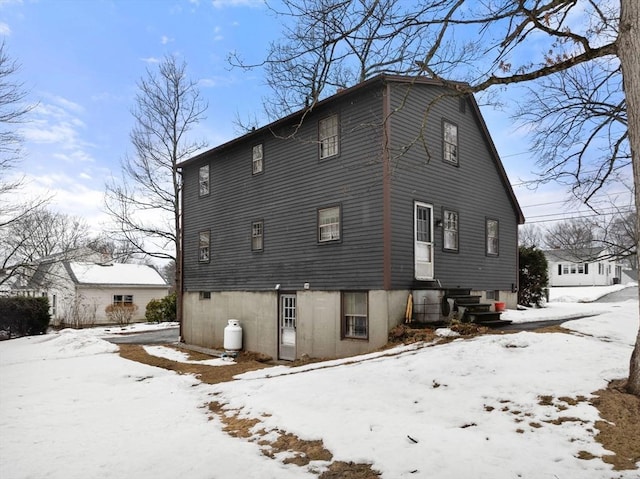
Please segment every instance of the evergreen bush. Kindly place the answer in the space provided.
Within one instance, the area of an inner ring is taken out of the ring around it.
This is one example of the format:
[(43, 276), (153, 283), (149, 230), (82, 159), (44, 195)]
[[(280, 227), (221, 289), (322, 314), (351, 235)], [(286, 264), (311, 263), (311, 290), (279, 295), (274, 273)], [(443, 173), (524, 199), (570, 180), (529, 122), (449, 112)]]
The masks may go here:
[(543, 252), (534, 246), (519, 246), (519, 280), (518, 303), (524, 306), (533, 306), (542, 307), (545, 297), (545, 289), (548, 285), (548, 266), (546, 258)]
[(43, 334), (47, 331), (51, 319), (49, 311), (49, 302), (47, 297), (4, 297), (0, 298), (0, 331), (5, 331), (8, 337), (16, 337)]

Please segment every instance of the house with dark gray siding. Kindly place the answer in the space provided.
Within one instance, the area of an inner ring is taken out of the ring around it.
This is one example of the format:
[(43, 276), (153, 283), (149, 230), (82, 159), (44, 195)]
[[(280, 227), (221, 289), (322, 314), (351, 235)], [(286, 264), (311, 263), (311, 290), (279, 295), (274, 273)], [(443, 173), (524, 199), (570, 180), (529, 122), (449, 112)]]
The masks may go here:
[(221, 348), (228, 319), (238, 319), (243, 330), (243, 348), (290, 361), (306, 354), (312, 357), (341, 357), (375, 350), (386, 343), (389, 330), (404, 320), (411, 294), (414, 321), (438, 321), (448, 314), (446, 295), (464, 288), (485, 300), (505, 302), (508, 307), (516, 307), (518, 268), (518, 226), (525, 220), (475, 100), (469, 95), (462, 96), (432, 79), (380, 75), (317, 103), (310, 111), (295, 113), (189, 159), (180, 165), (183, 175), (183, 342), (210, 348)]

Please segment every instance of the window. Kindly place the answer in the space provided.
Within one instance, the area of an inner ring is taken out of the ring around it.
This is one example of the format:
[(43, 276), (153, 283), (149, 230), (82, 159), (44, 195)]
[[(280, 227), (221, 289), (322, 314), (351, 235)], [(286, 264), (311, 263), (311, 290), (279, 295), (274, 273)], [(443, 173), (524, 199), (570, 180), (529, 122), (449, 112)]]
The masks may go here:
[(495, 301), (499, 300), (499, 290), (488, 290), (485, 292), (485, 296), (487, 300), (495, 300)]
[(458, 143), (457, 126), (454, 124), (443, 120), (443, 159), (447, 162), (458, 165)]
[(338, 115), (333, 115), (319, 121), (319, 135), (320, 157), (322, 159), (337, 155), (339, 152), (338, 119)]
[(459, 112), (465, 114), (466, 112), (466, 97), (464, 96), (460, 96), (459, 99)]
[(598, 273), (599, 275), (603, 275), (605, 270), (604, 265), (602, 263), (598, 263)]
[(563, 264), (562, 267), (562, 274), (569, 274), (569, 265), (567, 264)]
[(489, 255), (498, 255), (499, 251), (499, 235), (498, 222), (497, 220), (487, 219), (486, 222), (486, 253)]
[(199, 262), (208, 262), (210, 257), (210, 231), (203, 231), (199, 233)]
[(199, 294), (199, 299), (202, 300), (210, 299), (211, 297), (211, 292), (209, 291), (200, 291)]
[(328, 208), (318, 210), (318, 241), (321, 242), (335, 241), (340, 239), (340, 206)]
[(113, 305), (128, 306), (132, 306), (133, 304), (133, 295), (114, 295), (113, 298)]
[(208, 195), (210, 190), (209, 166), (210, 165), (205, 165), (199, 168), (199, 195), (202, 196)]
[(343, 321), (343, 338), (368, 339), (368, 292), (342, 292), (342, 299)]
[(458, 213), (450, 210), (444, 210), (443, 215), (443, 246), (445, 250), (454, 251), (458, 251)]
[(253, 146), (252, 152), (252, 172), (254, 175), (263, 172), (263, 144)]
[(263, 221), (252, 222), (252, 238), (251, 249), (254, 251), (263, 251)]

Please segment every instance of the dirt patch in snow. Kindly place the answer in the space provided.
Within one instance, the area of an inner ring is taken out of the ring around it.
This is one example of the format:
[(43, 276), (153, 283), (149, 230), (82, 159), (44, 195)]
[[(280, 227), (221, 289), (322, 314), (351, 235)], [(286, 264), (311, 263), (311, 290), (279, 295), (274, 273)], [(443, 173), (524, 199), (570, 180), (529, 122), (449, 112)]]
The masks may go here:
[(636, 465), (640, 460), (640, 398), (625, 392), (626, 380), (617, 380), (609, 383), (608, 388), (594, 392), (595, 398), (590, 401), (599, 410), (602, 421), (596, 421), (595, 426), (599, 431), (595, 439), (614, 454), (601, 457), (603, 461), (613, 465), (615, 470), (637, 469)]
[[(625, 392), (625, 380), (611, 381), (607, 388), (593, 393), (595, 397), (590, 400), (580, 395), (576, 398), (565, 397), (539, 396), (540, 405), (554, 406), (561, 413), (577, 403), (587, 401), (598, 409), (601, 419), (592, 426), (599, 431), (594, 436), (611, 454), (602, 455), (602, 460), (612, 465), (615, 470), (633, 470), (640, 461), (640, 398)], [(285, 431), (279, 430), (266, 431), (259, 428), (261, 420), (253, 418), (243, 418), (238, 411), (224, 411), (222, 405), (214, 401), (210, 407), (211, 412), (217, 415), (230, 435), (249, 439), (259, 444), (264, 454), (294, 464), (314, 468), (310, 463), (317, 460), (321, 465), (318, 479), (376, 479), (381, 475), (368, 464), (336, 461), (330, 462), (332, 455), (318, 440), (304, 440)], [(232, 381), (234, 376), (245, 372), (269, 367), (264, 356), (250, 353), (241, 353), (234, 363), (224, 366), (213, 366), (178, 362), (150, 355), (139, 345), (120, 344), (120, 355), (127, 359), (174, 371), (180, 374), (193, 374), (204, 383), (213, 384)], [(448, 342), (451, 338), (439, 338), (433, 329), (423, 328), (413, 328), (402, 325), (391, 330), (389, 346), (420, 341), (437, 343)], [(492, 330), (474, 325), (462, 325), (457, 331), (463, 337), (473, 337), (484, 334), (492, 334)], [(211, 359), (209, 355), (175, 347), (180, 351), (187, 353), (192, 361)], [(524, 417), (517, 417), (516, 423), (529, 423), (530, 433), (541, 427), (540, 423)], [(542, 333), (572, 333), (559, 325), (535, 331)], [(546, 424), (550, 425), (583, 420), (570, 416), (561, 417)], [(581, 450), (578, 457), (587, 461), (597, 456)], [(298, 362), (303, 364), (318, 361), (314, 358), (304, 358)], [(486, 406), (487, 411), (493, 410), (494, 406)], [(509, 407), (504, 405), (502, 411), (509, 411)], [(525, 429), (519, 428), (518, 432), (525, 433)]]

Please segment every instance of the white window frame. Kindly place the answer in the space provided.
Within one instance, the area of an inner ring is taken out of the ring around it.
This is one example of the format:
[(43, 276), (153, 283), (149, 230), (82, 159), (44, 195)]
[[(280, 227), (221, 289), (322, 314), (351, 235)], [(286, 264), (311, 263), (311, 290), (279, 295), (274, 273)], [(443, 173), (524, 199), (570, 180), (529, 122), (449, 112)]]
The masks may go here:
[(209, 168), (209, 164), (199, 167), (199, 196), (207, 196), (210, 192), (210, 183)]
[(113, 305), (118, 306), (133, 306), (133, 295), (113, 295)]
[(443, 156), (444, 161), (451, 164), (458, 165), (459, 163), (459, 157), (458, 126), (450, 121), (444, 120), (442, 122)]
[(323, 243), (339, 241), (341, 238), (341, 207), (338, 205), (329, 207), (318, 209), (317, 214), (317, 218), (318, 242)]
[(210, 262), (210, 231), (199, 231), (199, 239), (198, 258), (199, 262)]
[(263, 221), (256, 221), (252, 223), (251, 234), (251, 247), (252, 251), (262, 251), (264, 246), (264, 225)]
[(443, 249), (447, 251), (458, 251), (459, 247), (459, 217), (458, 212), (451, 210), (443, 209), (443, 216), (442, 224), (443, 228)]
[(339, 126), (338, 115), (335, 114), (318, 121), (318, 131), (319, 151), (320, 159), (324, 159), (339, 155)]
[(263, 144), (253, 145), (252, 152), (252, 174), (255, 175), (263, 172)]
[(499, 256), (499, 220), (487, 218), (485, 223), (486, 225), (486, 254), (490, 256)]
[[(345, 291), (341, 293), (342, 305), (343, 339), (349, 339), (368, 340), (369, 336), (368, 299), (368, 292), (356, 291)], [(364, 298), (364, 305), (361, 303)]]

